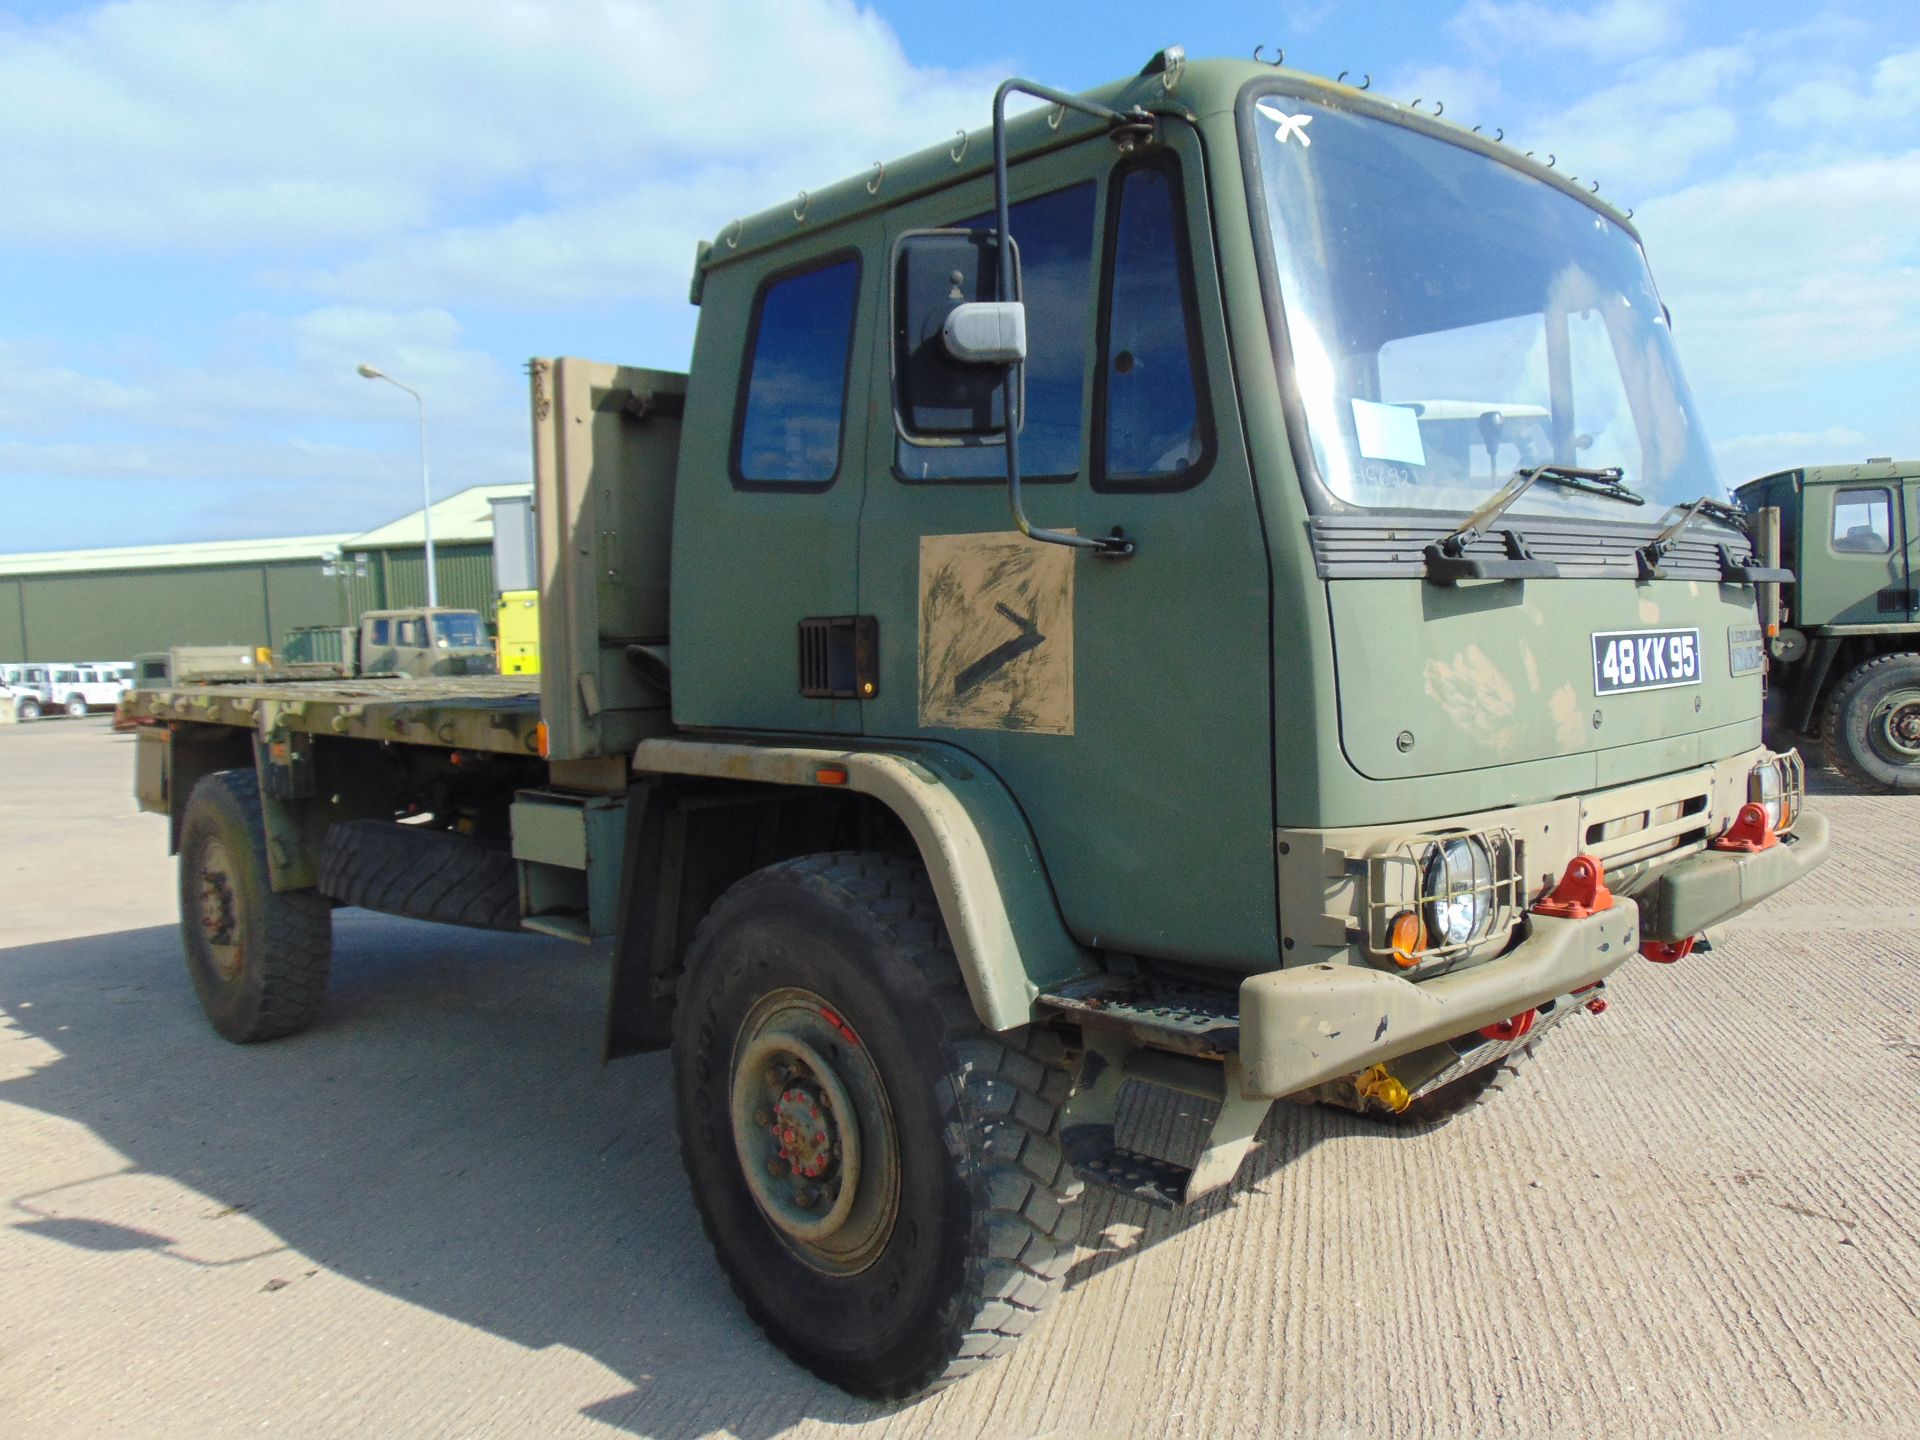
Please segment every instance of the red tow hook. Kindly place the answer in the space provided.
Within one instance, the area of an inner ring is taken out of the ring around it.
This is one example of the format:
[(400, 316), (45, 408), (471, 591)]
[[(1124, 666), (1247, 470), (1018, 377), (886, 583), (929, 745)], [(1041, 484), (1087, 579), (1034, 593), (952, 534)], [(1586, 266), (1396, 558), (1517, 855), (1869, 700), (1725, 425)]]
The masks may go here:
[(1577, 855), (1568, 865), (1553, 892), (1532, 907), (1535, 914), (1578, 920), (1612, 908), (1615, 899), (1605, 883), (1604, 868), (1598, 859), (1589, 855)]
[(1583, 1003), (1583, 1007), (1588, 1013), (1597, 1016), (1605, 1012), (1609, 1003), (1605, 998), (1593, 993), (1601, 989), (1603, 982), (1596, 981), (1588, 985), (1578, 988), (1572, 993), (1576, 996), (1589, 996)]
[(1688, 937), (1674, 942), (1644, 940), (1640, 948), (1644, 958), (1655, 963), (1670, 964), (1686, 957), (1693, 952), (1697, 937)]
[(1779, 841), (1764, 809), (1760, 804), (1751, 802), (1741, 806), (1734, 821), (1727, 831), (1710, 842), (1710, 849), (1754, 853), (1774, 847)]
[(1490, 1041), (1509, 1041), (1521, 1038), (1530, 1032), (1537, 1018), (1537, 1009), (1529, 1008), (1506, 1020), (1496, 1022), (1481, 1028), (1479, 1034)]

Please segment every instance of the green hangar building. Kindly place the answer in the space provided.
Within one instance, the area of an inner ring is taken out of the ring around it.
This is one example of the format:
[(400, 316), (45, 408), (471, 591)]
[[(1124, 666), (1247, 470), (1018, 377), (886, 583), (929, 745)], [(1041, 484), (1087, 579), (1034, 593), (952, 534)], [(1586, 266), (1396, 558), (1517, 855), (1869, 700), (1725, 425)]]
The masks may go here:
[[(424, 528), (419, 511), (363, 533), (0, 555), (0, 662), (118, 661), (177, 645), (278, 645), (295, 626), (352, 624), (366, 610), (426, 603)], [(431, 514), (440, 604), (475, 609), (491, 619), (495, 602), (494, 551), (495, 501), (507, 516), (525, 516), (532, 487), (524, 484), (475, 486), (434, 503)]]

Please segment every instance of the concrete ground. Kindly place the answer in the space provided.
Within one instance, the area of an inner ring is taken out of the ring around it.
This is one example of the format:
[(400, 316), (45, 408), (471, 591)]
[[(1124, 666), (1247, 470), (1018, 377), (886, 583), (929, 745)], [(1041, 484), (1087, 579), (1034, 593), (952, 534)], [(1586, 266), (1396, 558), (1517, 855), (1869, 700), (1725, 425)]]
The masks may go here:
[(1515, 1091), (1440, 1133), (1396, 1136), (1336, 1113), (1281, 1107), (1234, 1190), (1176, 1218), (1095, 1192), (1069, 1290), (1016, 1355), (929, 1402), (894, 1409), (859, 1403), (799, 1372), (759, 1338), (717, 1273), (679, 1175), (663, 1058), (598, 1063), (605, 961), (561, 942), (460, 932), (340, 911), (331, 1004), (310, 1033), (253, 1049), (219, 1042), (202, 1022), (180, 963), (164, 822), (131, 809), (131, 745), (98, 720), (0, 728), (0, 1436), (868, 1435), (1761, 1436), (1920, 1435), (1920, 913), (1912, 842), (1920, 803), (1817, 787), (1838, 838), (1819, 878), (1763, 907), (1711, 957), (1623, 971), (1606, 1016), (1568, 1021)]

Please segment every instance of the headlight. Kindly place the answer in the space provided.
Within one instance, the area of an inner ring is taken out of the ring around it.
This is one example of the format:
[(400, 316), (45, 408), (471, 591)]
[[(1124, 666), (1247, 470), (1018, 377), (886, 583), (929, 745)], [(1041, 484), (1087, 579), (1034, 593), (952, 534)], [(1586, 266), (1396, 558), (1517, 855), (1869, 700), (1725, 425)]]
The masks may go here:
[(1438, 841), (1429, 847), (1421, 864), (1421, 893), (1425, 923), (1435, 946), (1459, 947), (1472, 943), (1486, 936), (1494, 916), (1497, 881), (1493, 859), (1485, 843), (1477, 836), (1457, 836)]
[(1761, 805), (1773, 830), (1781, 834), (1790, 830), (1796, 818), (1804, 788), (1804, 769), (1796, 752), (1790, 751), (1784, 754), (1770, 757), (1757, 764), (1750, 773), (1748, 801)]

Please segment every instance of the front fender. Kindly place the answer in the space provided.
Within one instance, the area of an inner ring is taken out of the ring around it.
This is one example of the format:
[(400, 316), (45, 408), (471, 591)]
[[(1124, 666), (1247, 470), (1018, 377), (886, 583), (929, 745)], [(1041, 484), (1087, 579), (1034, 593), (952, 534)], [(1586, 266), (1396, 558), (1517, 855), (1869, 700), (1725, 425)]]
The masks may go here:
[(993, 772), (954, 748), (930, 743), (882, 751), (700, 738), (664, 737), (642, 741), (634, 755), (635, 772), (737, 780), (801, 788), (829, 786), (870, 796), (893, 812), (911, 833), (930, 877), (976, 1013), (984, 1025), (998, 1032), (1029, 1023), (1038, 991), (1097, 969), (1090, 954), (1068, 934), (1030, 829), (1011, 795)]

